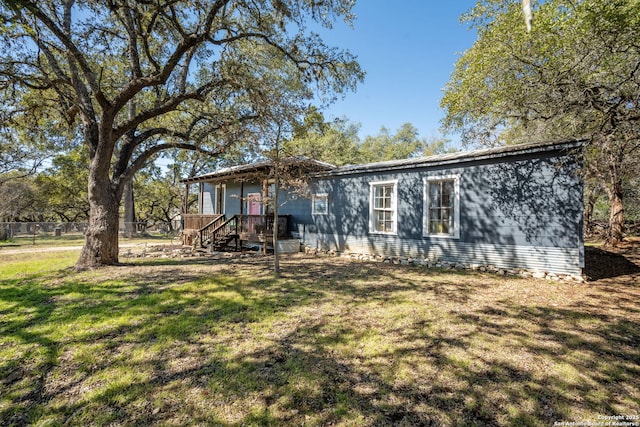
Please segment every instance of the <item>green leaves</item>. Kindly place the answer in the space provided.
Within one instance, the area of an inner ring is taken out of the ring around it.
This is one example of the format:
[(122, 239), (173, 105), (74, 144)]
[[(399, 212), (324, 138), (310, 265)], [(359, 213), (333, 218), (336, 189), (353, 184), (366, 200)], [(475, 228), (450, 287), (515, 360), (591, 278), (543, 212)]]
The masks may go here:
[[(613, 204), (621, 205), (622, 184), (626, 177), (637, 172), (636, 150), (640, 149), (640, 107), (640, 1), (636, 0), (547, 0), (534, 4), (534, 19), (531, 33), (522, 30), (521, 12), (515, 3), (487, 0), (479, 2), (464, 18), (478, 29), (479, 37), (476, 43), (460, 57), (440, 103), (447, 113), (443, 123), (445, 129), (461, 133), (464, 142), (483, 145), (530, 142), (580, 138), (585, 139), (594, 147), (587, 152), (586, 170), (604, 182)], [(610, 228), (622, 230), (622, 215), (620, 211)], [(613, 241), (622, 237), (620, 232)]]
[(339, 18), (351, 22), (353, 0), (308, 1), (280, 0), (220, 0), (216, 1), (182, 0), (132, 1), (126, 0), (61, 2), (56, 0), (0, 0), (1, 40), (6, 42), (5, 50), (0, 53), (0, 100), (15, 117), (0, 124), (14, 134), (25, 129), (42, 141), (52, 135), (67, 137), (69, 150), (79, 138), (87, 148), (90, 188), (111, 190), (113, 194), (101, 201), (119, 200), (125, 182), (163, 151), (181, 149), (217, 156), (233, 150), (233, 144), (263, 139), (265, 128), (275, 121), (293, 121), (314, 101), (329, 103), (340, 94), (353, 89), (362, 80), (364, 73), (350, 52), (328, 45), (309, 28), (313, 25), (329, 27)]
[[(521, 11), (513, 5), (508, 7), (491, 1), (481, 1), (465, 18), (479, 28), (479, 39), (459, 60), (447, 86), (441, 104), (447, 113), (444, 123), (445, 128), (461, 132), (466, 141), (472, 143), (520, 142), (524, 138), (540, 140), (545, 139), (587, 137), (610, 121), (611, 114), (629, 113), (618, 108), (621, 98), (638, 101), (638, 79), (636, 67), (640, 62), (640, 52), (637, 45), (638, 32), (636, 23), (640, 12), (637, 1), (621, 0), (612, 3), (599, 0), (575, 2), (557, 0), (543, 2), (535, 8), (534, 25), (531, 34), (521, 30)], [(565, 126), (570, 121), (580, 121), (582, 126)]]
[[(62, 105), (61, 115), (71, 123), (81, 123), (85, 132), (92, 126), (103, 134), (92, 136), (110, 140), (100, 144), (96, 141), (84, 141), (95, 148), (114, 146), (113, 154), (132, 152), (122, 146), (122, 136), (129, 131), (144, 135), (144, 130), (163, 128), (162, 135), (192, 143), (191, 149), (209, 149), (219, 144), (221, 138), (205, 138), (205, 134), (220, 133), (246, 118), (250, 121), (283, 113), (285, 108), (295, 113), (313, 98), (329, 101), (338, 93), (353, 89), (364, 75), (352, 54), (329, 46), (307, 28), (312, 21), (328, 27), (337, 19), (351, 20), (352, 0), (298, 2), (290, 0), (244, 2), (230, 0), (214, 2), (188, 1), (132, 2), (117, 0), (105, 4), (92, 1), (76, 2), (72, 7), (52, 0), (36, 2), (26, 1), (1, 1), (0, 14), (14, 24), (14, 28), (3, 27), (5, 34), (20, 42), (10, 48), (0, 60), (0, 75), (8, 75), (16, 85), (51, 89), (57, 103), (42, 104), (42, 108), (53, 110)], [(269, 109), (270, 101), (282, 99), (277, 110)], [(163, 140), (156, 137), (148, 147), (154, 150)], [(135, 104), (135, 115), (129, 115), (131, 103)], [(251, 130), (250, 123), (243, 123), (244, 130)], [(38, 28), (38, 32), (28, 32), (29, 28)], [(123, 165), (121, 158), (112, 163)]]
[(419, 137), (418, 130), (410, 123), (405, 123), (394, 133), (383, 126), (377, 135), (366, 137), (363, 142), (358, 138), (359, 124), (351, 123), (345, 119), (329, 123), (325, 122), (322, 114), (314, 110), (306, 118), (305, 122), (296, 129), (293, 140), (285, 142), (285, 151), (287, 155), (301, 155), (333, 164), (338, 166), (389, 160), (405, 159), (410, 157), (427, 156), (444, 153), (450, 151), (447, 145), (448, 139), (434, 137), (426, 138)]

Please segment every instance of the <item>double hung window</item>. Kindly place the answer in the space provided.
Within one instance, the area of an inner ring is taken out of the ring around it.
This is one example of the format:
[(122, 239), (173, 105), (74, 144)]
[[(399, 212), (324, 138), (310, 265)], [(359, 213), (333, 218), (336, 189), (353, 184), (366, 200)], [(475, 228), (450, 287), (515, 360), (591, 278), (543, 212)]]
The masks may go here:
[(459, 238), (459, 178), (452, 176), (445, 177), (425, 178), (424, 183), (424, 187), (425, 200), (424, 207), (425, 211), (423, 228), (425, 236), (435, 236)]
[(374, 182), (370, 183), (370, 233), (395, 234), (397, 230), (397, 181), (387, 181), (385, 182)]

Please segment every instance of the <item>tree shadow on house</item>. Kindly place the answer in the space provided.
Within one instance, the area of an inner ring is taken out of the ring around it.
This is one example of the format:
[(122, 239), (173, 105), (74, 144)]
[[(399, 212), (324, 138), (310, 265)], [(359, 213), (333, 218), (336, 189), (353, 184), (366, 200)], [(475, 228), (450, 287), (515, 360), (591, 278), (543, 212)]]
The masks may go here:
[[(343, 251), (399, 257), (407, 257), (505, 267), (578, 273), (582, 262), (582, 185), (579, 177), (580, 159), (574, 159), (572, 152), (557, 158), (557, 153), (551, 152), (534, 157), (527, 155), (506, 159), (481, 159), (463, 164), (420, 167), (403, 170), (383, 170), (322, 180), (318, 184), (318, 191), (329, 194), (329, 214), (314, 217), (318, 233), (317, 249)], [(425, 178), (457, 177), (459, 184), (459, 217), (454, 220), (460, 235), (429, 234), (425, 208)], [(397, 204), (393, 232), (375, 232), (372, 218), (371, 197), (371, 184), (378, 182), (395, 183)]]

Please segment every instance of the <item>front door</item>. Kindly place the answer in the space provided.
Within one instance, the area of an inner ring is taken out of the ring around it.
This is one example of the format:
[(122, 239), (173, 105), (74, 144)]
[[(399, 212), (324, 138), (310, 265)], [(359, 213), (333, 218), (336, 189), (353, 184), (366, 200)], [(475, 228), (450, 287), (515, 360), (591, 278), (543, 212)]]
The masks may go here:
[(260, 215), (261, 213), (261, 200), (260, 193), (249, 193), (248, 196), (248, 214), (251, 215)]

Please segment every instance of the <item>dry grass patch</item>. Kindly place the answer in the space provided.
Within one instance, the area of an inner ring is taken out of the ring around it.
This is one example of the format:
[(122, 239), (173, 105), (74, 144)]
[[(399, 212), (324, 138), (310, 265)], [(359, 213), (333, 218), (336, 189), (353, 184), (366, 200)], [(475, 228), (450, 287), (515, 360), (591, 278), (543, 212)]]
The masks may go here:
[[(609, 279), (584, 285), (500, 277), (484, 274), (446, 272), (379, 264), (355, 264), (339, 259), (296, 256), (283, 259), (283, 277), (275, 278), (266, 259), (184, 263), (146, 260), (130, 266), (74, 274), (55, 269), (0, 279), (0, 424), (7, 425), (261, 425), (446, 425), (548, 426), (557, 421), (597, 420), (598, 415), (635, 415), (640, 407), (640, 318), (638, 281)], [(8, 272), (13, 261), (0, 265)]]

